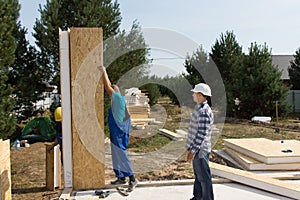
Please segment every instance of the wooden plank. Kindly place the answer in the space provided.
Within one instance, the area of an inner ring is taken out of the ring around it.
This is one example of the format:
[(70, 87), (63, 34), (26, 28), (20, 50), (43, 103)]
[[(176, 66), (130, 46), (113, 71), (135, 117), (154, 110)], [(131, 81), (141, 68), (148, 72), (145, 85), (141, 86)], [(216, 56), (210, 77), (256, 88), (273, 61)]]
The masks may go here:
[(131, 106), (126, 108), (128, 108), (128, 110), (136, 112), (150, 112), (150, 108), (146, 107), (143, 108), (139, 107)]
[(72, 166), (72, 142), (71, 119), (71, 95), (70, 72), (70, 57), (69, 52), (70, 54), (69, 47), (69, 31), (63, 31), (59, 30), (59, 41), (60, 59), (61, 93), (62, 115), (62, 132), (63, 132), (62, 136), (63, 150), (62, 155), (63, 153), (64, 173), (64, 187), (69, 188), (73, 187), (72, 179), (73, 175)]
[(150, 112), (144, 111), (136, 111), (128, 110), (131, 115), (145, 115), (149, 116)]
[(144, 105), (127, 105), (127, 107), (128, 109), (133, 108), (138, 108), (145, 109), (149, 109), (150, 107), (150, 105), (148, 104)]
[[(259, 161), (267, 164), (284, 163), (300, 163), (300, 141), (294, 140), (284, 140), (283, 142), (280, 140), (271, 140), (263, 138), (248, 138), (244, 139), (224, 139), (224, 146), (232, 149)], [(292, 152), (287, 153), (283, 152), (285, 150), (292, 150)]]
[(55, 191), (56, 188), (60, 188), (62, 187), (61, 176), (61, 166), (60, 151), (58, 146), (55, 146), (49, 153), (48, 149), (51, 145), (52, 144), (47, 144), (45, 145), (46, 157), (46, 188), (50, 190)]
[(105, 185), (104, 160), (104, 88), (101, 73), (97, 67), (103, 64), (103, 53), (102, 28), (70, 28), (70, 37), (71, 81), (72, 127), (72, 137), (73, 185), (73, 190), (80, 190), (101, 188)]
[(225, 146), (225, 150), (228, 155), (229, 155), (246, 169), (249, 170), (300, 170), (300, 163), (288, 163), (270, 164), (266, 164), (254, 159), (250, 157), (235, 151), (233, 149), (226, 147)]
[(225, 150), (212, 150), (212, 151), (216, 156), (221, 157), (225, 162), (226, 160), (226, 162), (228, 166), (244, 170), (247, 169), (235, 160), (229, 155), (227, 153)]
[(144, 125), (142, 126), (148, 125), (148, 123), (140, 121), (141, 122), (132, 122), (131, 124), (132, 126), (137, 125)]
[(10, 152), (10, 140), (6, 140), (4, 141), (0, 140), (0, 184), (0, 199), (3, 200), (10, 200), (12, 199), (11, 184), (11, 171)]
[(264, 176), (262, 175), (256, 174), (246, 171), (225, 166), (215, 163), (210, 162), (210, 167), (213, 175), (214, 175), (232, 180), (249, 186), (264, 190), (284, 196), (296, 199), (300, 199), (300, 185), (293, 184)]
[(142, 119), (146, 118), (149, 118), (149, 114), (138, 114), (130, 113), (131, 119), (137, 119), (144, 118)]
[(178, 134), (173, 132), (166, 129), (159, 129), (160, 132), (164, 135), (174, 140), (178, 140), (183, 139), (181, 138), (183, 137)]
[(155, 118), (134, 118), (136, 119), (131, 119), (131, 122), (135, 123), (138, 122), (147, 122), (151, 123), (155, 121)]
[(54, 183), (54, 152), (53, 148), (49, 153), (47, 149), (51, 146), (51, 144), (47, 144), (45, 145), (46, 159), (46, 188), (53, 191), (55, 190)]

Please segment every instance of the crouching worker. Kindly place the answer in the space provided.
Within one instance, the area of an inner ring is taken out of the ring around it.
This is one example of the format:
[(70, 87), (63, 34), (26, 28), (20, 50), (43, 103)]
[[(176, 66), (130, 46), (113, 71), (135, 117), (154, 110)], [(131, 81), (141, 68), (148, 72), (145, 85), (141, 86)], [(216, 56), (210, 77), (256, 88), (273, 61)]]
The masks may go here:
[(57, 107), (54, 112), (54, 116), (56, 124), (56, 127), (57, 135), (54, 141), (51, 145), (47, 150), (48, 150), (48, 152), (52, 150), (58, 143), (59, 145), (59, 146), (61, 154), (61, 161), (63, 164), (63, 160), (62, 143), (62, 112), (61, 107)]
[(126, 192), (131, 192), (135, 188), (138, 183), (134, 176), (131, 163), (127, 154), (126, 150), (128, 146), (131, 121), (130, 116), (126, 107), (126, 103), (124, 97), (120, 93), (118, 86), (112, 85), (108, 77), (106, 70), (104, 66), (100, 66), (99, 69), (102, 73), (103, 80), (106, 91), (111, 99), (111, 106), (108, 112), (108, 122), (110, 133), (111, 148), (113, 169), (117, 178), (116, 180), (110, 183), (114, 185), (121, 184), (126, 184), (126, 177), (129, 177), (129, 186)]

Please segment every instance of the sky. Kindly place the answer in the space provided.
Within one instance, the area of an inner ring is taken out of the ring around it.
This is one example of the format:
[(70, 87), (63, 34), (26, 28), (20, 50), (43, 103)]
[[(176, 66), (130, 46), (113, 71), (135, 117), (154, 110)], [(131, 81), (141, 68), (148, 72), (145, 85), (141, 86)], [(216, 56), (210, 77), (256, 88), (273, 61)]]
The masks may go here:
[[(188, 53), (190, 56), (197, 46), (202, 46), (207, 52), (211, 52), (211, 48), (220, 37), (221, 34), (232, 30), (236, 37), (237, 42), (242, 46), (244, 52), (247, 53), (251, 43), (255, 42), (262, 45), (266, 44), (274, 55), (293, 55), (300, 46), (300, 0), (192, 0), (119, 0), (121, 15), (122, 19), (121, 30), (129, 31), (134, 21), (138, 22), (146, 36), (145, 37), (147, 44), (149, 36), (149, 47), (152, 48), (151, 55), (155, 63), (162, 65), (182, 65), (184, 58)], [(20, 0), (21, 8), (20, 18), (22, 25), (29, 29), (27, 39), (34, 45), (34, 40), (31, 35), (32, 29), (36, 19), (40, 17), (40, 13), (38, 12), (39, 4), (44, 5), (47, 0)], [(189, 52), (179, 52), (178, 47), (185, 50), (190, 49)]]

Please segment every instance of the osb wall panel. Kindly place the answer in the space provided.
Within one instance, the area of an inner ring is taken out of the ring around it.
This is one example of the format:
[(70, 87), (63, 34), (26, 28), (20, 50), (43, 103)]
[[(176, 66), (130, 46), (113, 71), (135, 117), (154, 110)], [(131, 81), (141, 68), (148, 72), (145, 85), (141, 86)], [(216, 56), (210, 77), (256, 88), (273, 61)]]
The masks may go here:
[(11, 173), (10, 152), (10, 142), (9, 140), (5, 140), (5, 141), (0, 140), (0, 184), (0, 199), (3, 200), (11, 200)]
[(104, 120), (103, 99), (104, 87), (98, 67), (103, 63), (102, 32), (102, 28), (70, 28), (70, 58), (71, 90), (72, 112), (72, 147), (73, 153), (72, 157), (73, 163), (73, 189), (77, 190), (86, 189), (101, 188), (105, 186), (104, 173)]

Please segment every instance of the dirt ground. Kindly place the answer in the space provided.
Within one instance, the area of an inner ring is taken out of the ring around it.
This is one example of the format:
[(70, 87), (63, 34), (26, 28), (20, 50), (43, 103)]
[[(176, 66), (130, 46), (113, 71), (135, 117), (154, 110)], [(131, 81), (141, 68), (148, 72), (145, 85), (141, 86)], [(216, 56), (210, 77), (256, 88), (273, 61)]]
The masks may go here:
[[(18, 151), (11, 150), (11, 167), (12, 189), (12, 199), (15, 200), (52, 200), (56, 199), (60, 196), (61, 190), (50, 191), (46, 189), (46, 162), (46, 151), (45, 144), (41, 142), (32, 144), (29, 148), (23, 147)], [(223, 138), (230, 138), (261, 137), (272, 139), (295, 139), (300, 140), (300, 121), (295, 120), (288, 123), (285, 121), (281, 123), (269, 124), (254, 123), (246, 120), (242, 120), (228, 119), (222, 128), (221, 132), (214, 144), (213, 149), (223, 149)], [(137, 179), (141, 181), (152, 180), (168, 180), (191, 179), (193, 178), (193, 172), (191, 164), (186, 162), (186, 155), (183, 153), (178, 156), (177, 160), (168, 161), (166, 165), (155, 170), (145, 170), (137, 173), (135, 172)], [(142, 130), (147, 134), (152, 133), (156, 131), (155, 137), (152, 135), (142, 140), (134, 140), (130, 139), (130, 143), (142, 143), (143, 149), (147, 150), (146, 146), (149, 146), (149, 152), (160, 148), (160, 145), (164, 145), (169, 141), (157, 133), (158, 127), (150, 127), (150, 130)], [(163, 110), (165, 113), (156, 112), (158, 120), (160, 116), (167, 116), (164, 128), (173, 131), (178, 128), (178, 108), (171, 105), (170, 109)], [(114, 180), (114, 174), (110, 164), (105, 165), (105, 182), (108, 183), (112, 180)], [(129, 154), (136, 153), (142, 153), (136, 149), (141, 149), (138, 145), (134, 145), (128, 149)], [(224, 161), (213, 154), (211, 154), (210, 160), (217, 163), (226, 164)], [(137, 135), (142, 133), (142, 131), (137, 131), (132, 135)], [(156, 138), (156, 140), (152, 139), (150, 140), (154, 143), (149, 143), (150, 138)], [(279, 127), (280, 128), (279, 132), (275, 129)], [(166, 143), (159, 144), (162, 140)]]

